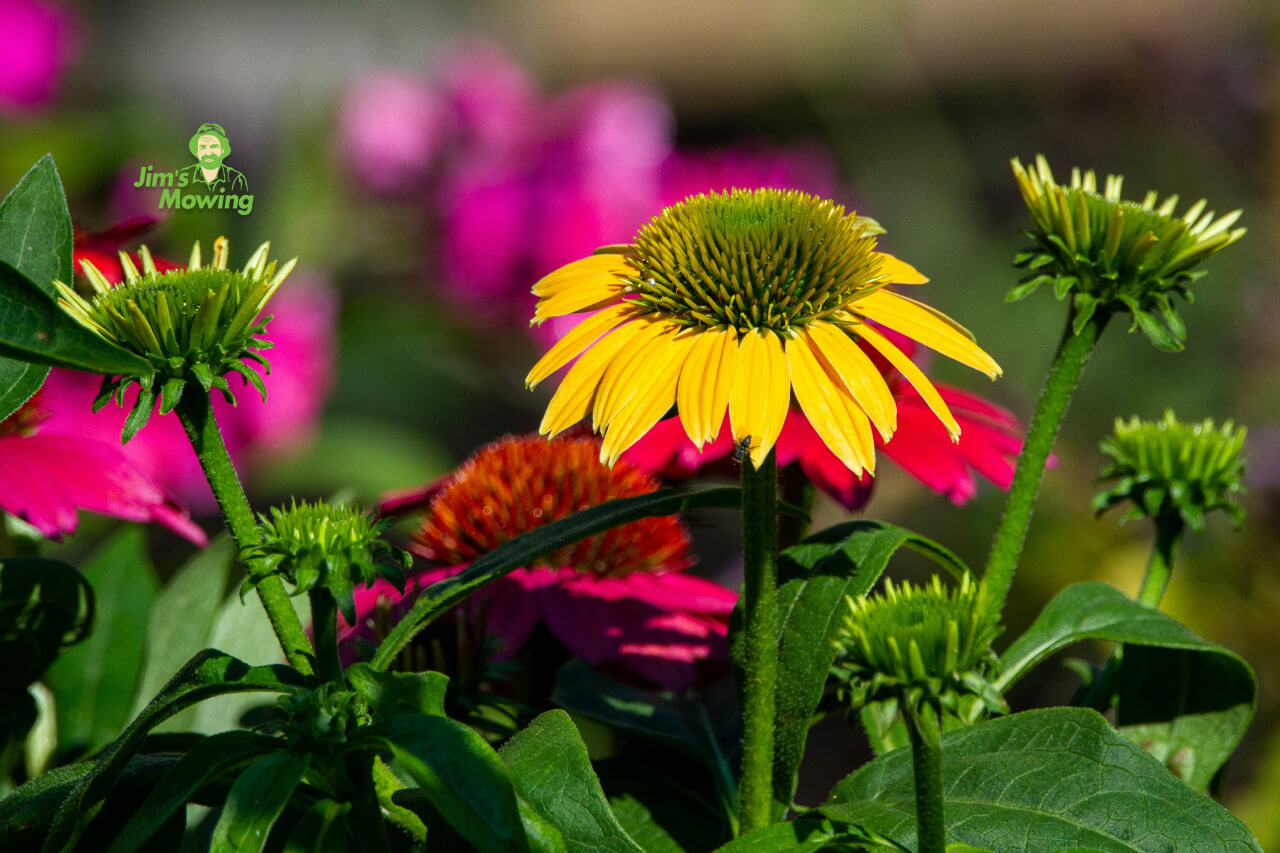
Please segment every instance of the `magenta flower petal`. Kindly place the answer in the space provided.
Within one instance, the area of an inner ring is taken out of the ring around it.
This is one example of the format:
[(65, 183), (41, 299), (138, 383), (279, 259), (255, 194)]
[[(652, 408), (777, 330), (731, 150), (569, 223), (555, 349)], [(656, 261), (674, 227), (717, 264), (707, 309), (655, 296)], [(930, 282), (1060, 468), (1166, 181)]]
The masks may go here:
[(421, 191), (434, 159), (453, 128), (453, 119), (448, 105), (439, 93), (420, 79), (395, 72), (381, 72), (358, 81), (346, 95), (340, 114), (341, 142), (347, 162), (362, 185), (374, 192), (394, 196), (404, 196)]
[(78, 49), (75, 21), (67, 10), (57, 5), (36, 0), (0, 0), (0, 113), (23, 113), (45, 106), (54, 99), (60, 78)]
[(93, 440), (52, 435), (0, 436), (0, 507), (32, 524), (46, 536), (57, 539), (76, 530), (79, 508), (132, 521), (158, 522), (200, 546), (207, 544), (206, 535), (159, 485), (111, 445)]

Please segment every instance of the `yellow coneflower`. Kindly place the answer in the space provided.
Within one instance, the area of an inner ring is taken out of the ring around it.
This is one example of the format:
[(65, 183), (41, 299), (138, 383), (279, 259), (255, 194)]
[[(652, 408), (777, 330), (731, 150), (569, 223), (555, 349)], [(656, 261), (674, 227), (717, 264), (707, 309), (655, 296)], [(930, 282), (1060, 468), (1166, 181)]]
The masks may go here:
[(996, 378), (1002, 370), (962, 326), (928, 306), (888, 289), (889, 284), (923, 284), (928, 280), (912, 266), (875, 249), (879, 225), (836, 204), (801, 192), (764, 189), (694, 196), (664, 210), (638, 232), (632, 244), (606, 247), (551, 273), (536, 284), (535, 325), (556, 316), (593, 311), (545, 354), (526, 377), (530, 389), (580, 355), (549, 403), (540, 431), (553, 436), (589, 415), (604, 435), (600, 458), (610, 465), (675, 405), (688, 436), (699, 447), (714, 438), (728, 408), (734, 441), (749, 447), (751, 462), (759, 468), (779, 437), (793, 391), (802, 410), (826, 445), (852, 470), (875, 472), (873, 426), (887, 442), (896, 428), (896, 405), (882, 374), (857, 341), (883, 356), (916, 389), (956, 440), (961, 429), (931, 382), (870, 320)]

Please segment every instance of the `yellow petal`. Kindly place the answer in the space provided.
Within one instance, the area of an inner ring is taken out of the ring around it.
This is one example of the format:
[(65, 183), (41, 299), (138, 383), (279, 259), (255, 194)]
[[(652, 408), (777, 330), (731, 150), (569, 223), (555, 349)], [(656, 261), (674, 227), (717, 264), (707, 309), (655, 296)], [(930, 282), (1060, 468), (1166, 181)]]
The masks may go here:
[(887, 253), (873, 253), (879, 256), (881, 260), (880, 273), (888, 283), (909, 284), (924, 284), (930, 280), (911, 265)]
[(846, 391), (869, 417), (884, 440), (888, 441), (896, 430), (897, 407), (892, 394), (879, 368), (853, 339), (836, 325), (819, 321), (807, 329), (817, 349), (816, 354), (821, 362), (840, 378)]
[(600, 380), (609, 364), (621, 349), (636, 333), (641, 326), (633, 322), (619, 327), (599, 340), (574, 363), (550, 401), (539, 429), (540, 433), (554, 436), (589, 415)]
[(617, 413), (610, 423), (603, 440), (600, 460), (611, 467), (621, 454), (650, 430), (675, 402), (678, 379), (691, 350), (698, 337), (697, 333), (686, 331), (664, 345), (655, 363), (643, 374), (635, 395), (627, 405)]
[(678, 383), (676, 404), (687, 435), (699, 449), (707, 442), (713, 440), (721, 425), (730, 395), (737, 362), (737, 331), (733, 329), (715, 329), (699, 333), (685, 361)]
[[(585, 272), (560, 279), (549, 294), (538, 300), (531, 325), (537, 325), (552, 317), (594, 310), (605, 306), (626, 294), (630, 287), (621, 277), (621, 272), (606, 271), (602, 272)], [(614, 266), (621, 269), (616, 262)]]
[(820, 438), (845, 465), (856, 474), (874, 467), (874, 450), (867, 454), (871, 437), (869, 420), (843, 389), (839, 379), (828, 372), (817, 356), (816, 348), (807, 332), (802, 332), (787, 341), (785, 348), (792, 387), (802, 410)]
[(994, 359), (976, 344), (971, 333), (953, 320), (935, 309), (884, 289), (865, 295), (847, 307), (850, 312), (861, 315), (909, 337), (945, 355), (984, 373), (993, 379), (1001, 375), (1001, 369)]
[(773, 333), (754, 330), (742, 337), (737, 354), (737, 366), (729, 402), (730, 421), (734, 439), (740, 441), (747, 436), (751, 437), (751, 461), (757, 468), (761, 466), (780, 434), (790, 404), (790, 379), (785, 355), (778, 337)]
[(617, 354), (602, 377), (592, 410), (594, 429), (599, 430), (606, 428), (617, 414), (633, 399), (645, 382), (645, 375), (662, 356), (664, 347), (668, 346), (680, 329), (670, 321), (664, 320), (640, 319), (636, 335)]
[(565, 365), (602, 335), (639, 313), (639, 306), (627, 302), (608, 307), (585, 319), (568, 332), (535, 364), (526, 378), (526, 387), (530, 389)]
[(550, 298), (565, 289), (573, 286), (583, 278), (590, 279), (600, 277), (617, 277), (621, 275), (635, 275), (635, 269), (625, 257), (614, 254), (588, 256), (572, 262), (553, 271), (538, 281), (533, 287), (531, 292), (539, 297)]
[(939, 394), (930, 381), (918, 367), (903, 353), (887, 339), (868, 325), (864, 324), (857, 328), (857, 334), (865, 340), (884, 356), (916, 390), (934, 413), (947, 428), (953, 441), (959, 441), (960, 427)]

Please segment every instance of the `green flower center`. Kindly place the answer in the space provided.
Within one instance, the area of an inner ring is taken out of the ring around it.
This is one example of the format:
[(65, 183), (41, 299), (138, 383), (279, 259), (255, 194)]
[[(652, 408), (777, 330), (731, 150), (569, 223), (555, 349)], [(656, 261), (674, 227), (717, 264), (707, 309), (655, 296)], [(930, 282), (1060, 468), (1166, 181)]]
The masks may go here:
[(784, 336), (792, 326), (803, 326), (823, 318), (884, 283), (875, 235), (883, 232), (875, 221), (846, 212), (843, 206), (801, 192), (764, 189), (753, 191), (738, 190), (694, 196), (666, 209), (641, 229), (626, 253), (638, 272), (629, 282), (639, 302), (679, 324), (704, 328), (769, 329)]

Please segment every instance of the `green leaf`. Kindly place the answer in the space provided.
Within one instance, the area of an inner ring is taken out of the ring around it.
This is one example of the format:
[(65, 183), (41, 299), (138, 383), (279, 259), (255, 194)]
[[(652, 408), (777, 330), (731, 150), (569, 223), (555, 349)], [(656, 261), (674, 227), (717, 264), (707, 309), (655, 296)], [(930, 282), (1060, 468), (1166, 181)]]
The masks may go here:
[[(969, 570), (962, 560), (941, 545), (901, 527), (875, 520), (861, 520), (834, 526), (816, 533), (779, 556), (778, 623), (778, 682), (776, 690), (774, 792), (778, 802), (791, 803), (808, 733), (820, 702), (835, 653), (830, 641), (847, 611), (844, 596), (862, 597), (872, 589), (894, 554), (903, 546), (919, 552), (957, 576)], [(734, 643), (735, 664), (740, 660), (741, 643)]]
[(94, 621), (95, 599), (92, 588), (80, 573), (65, 563), (48, 559), (11, 557), (0, 560), (0, 659), (5, 663), (0, 669), (0, 694), (7, 697), (19, 694), (26, 696), (27, 686), (38, 680), (64, 650), (89, 636)]
[(46, 853), (72, 850), (85, 827), (148, 732), (159, 723), (183, 709), (210, 697), (227, 693), (248, 691), (289, 692), (305, 685), (302, 677), (292, 669), (281, 665), (252, 667), (231, 656), (210, 648), (200, 653), (178, 672), (165, 688), (150, 702), (121, 735), (100, 753), (90, 773), (85, 775), (62, 803), (43, 848)]
[(350, 806), (327, 798), (315, 803), (302, 818), (294, 829), (284, 846), (283, 853), (346, 853), (349, 848), (345, 828), (345, 818)]
[(449, 610), (480, 588), (547, 553), (605, 530), (646, 517), (669, 515), (697, 508), (720, 507), (736, 507), (740, 505), (740, 488), (721, 487), (685, 494), (666, 488), (639, 496), (612, 500), (535, 529), (505, 542), (475, 561), (465, 570), (422, 591), (413, 607), (386, 637), (370, 662), (375, 669), (385, 669), (414, 636), (435, 618)]
[(147, 361), (120, 347), (111, 344), (76, 320), (24, 275), (6, 262), (0, 259), (0, 355), (26, 362), (68, 367), (99, 374), (150, 374), (153, 370)]
[(813, 818), (801, 818), (796, 820), (767, 826), (719, 847), (715, 853), (771, 853), (784, 851), (802, 853), (818, 853), (822, 851), (898, 851), (912, 853), (909, 849), (882, 835), (843, 823)]
[(617, 820), (631, 838), (648, 853), (677, 853), (712, 850), (733, 837), (733, 818), (737, 810), (737, 802), (718, 790), (712, 775), (694, 759), (652, 739), (623, 740), (619, 752), (593, 764)]
[(1126, 738), (1146, 746), (1197, 791), (1204, 791), (1239, 743), (1255, 710), (1257, 689), (1255, 673), (1240, 656), (1200, 638), (1168, 615), (1133, 601), (1109, 585), (1095, 581), (1070, 586), (1048, 603), (1033, 625), (1004, 652), (996, 688), (1003, 693), (1036, 664), (1067, 645), (1084, 640), (1102, 640), (1126, 645), (1119, 680), (1118, 724)]
[(589, 760), (587, 750), (576, 727), (564, 711), (552, 710), (541, 714), (503, 746), (499, 753), (511, 776), (516, 791), (534, 810), (558, 829), (569, 853), (591, 853), (595, 851), (617, 851), (621, 853), (644, 853), (625, 832), (614, 817)]
[(60, 178), (51, 155), (45, 155), (24, 176), (0, 204), (0, 260), (8, 263), (32, 281), (49, 296), (57, 298), (52, 283), (55, 279), (70, 284), (73, 276), (73, 227)]
[(310, 764), (310, 756), (304, 753), (277, 752), (255, 762), (244, 771), (232, 786), (221, 815), (214, 829), (210, 845), (210, 853), (258, 853), (264, 849), (271, 827), (284, 809)]
[(741, 738), (741, 718), (727, 679), (711, 687), (696, 699), (621, 684), (598, 672), (581, 660), (573, 660), (561, 668), (551, 700), (561, 707), (638, 736), (659, 740), (700, 761), (711, 770), (722, 797), (727, 801), (736, 802), (736, 754)]
[(144, 528), (132, 526), (122, 527), (93, 554), (84, 566), (84, 573), (96, 591), (97, 615), (93, 632), (86, 642), (69, 651), (49, 669), (46, 681), (57, 697), (56, 711), (60, 749), (91, 752), (111, 741), (128, 722), (147, 638), (137, 626), (145, 620), (155, 598), (158, 584), (146, 547)]
[[(1082, 847), (1108, 853), (1159, 851), (1166, 853), (1225, 853), (1261, 849), (1243, 824), (1219, 804), (1183, 785), (1142, 749), (1123, 738), (1097, 713), (1088, 709), (1058, 708), (1020, 713), (942, 734), (942, 774), (949, 839), (994, 850), (1056, 850)], [(915, 843), (915, 804), (911, 750), (898, 749), (863, 766), (836, 786), (830, 801), (819, 809), (823, 815), (890, 836), (911, 848)]]
[(385, 673), (374, 669), (363, 663), (356, 663), (345, 671), (348, 684), (368, 702), (377, 719), (386, 719), (402, 713), (423, 713), (438, 716), (445, 716), (445, 696), (449, 681), (448, 677), (438, 672), (408, 673)]
[(281, 750), (285, 743), (273, 737), (246, 731), (230, 731), (206, 738), (189, 751), (160, 780), (109, 848), (108, 853), (133, 853), (160, 828), (169, 817), (181, 808), (212, 778), (226, 771), (235, 769), (259, 757)]
[(206, 549), (196, 552), (170, 579), (155, 599), (147, 624), (144, 660), (131, 714), (139, 712), (183, 664), (203, 649), (217, 645), (212, 634), (218, 610), (209, 603), (222, 600), (226, 594), (235, 548), (229, 534), (223, 533), (212, 541)]
[(15, 412), (35, 394), (43, 384), (49, 372), (49, 367), (45, 365), (36, 365), (0, 357), (0, 423)]
[(357, 743), (370, 742), (391, 750), (398, 762), (420, 787), (433, 806), (464, 839), (484, 853), (528, 853), (529, 849), (511, 781), (497, 753), (473, 730), (448, 718), (423, 714), (402, 714), (392, 719), (363, 729)]

